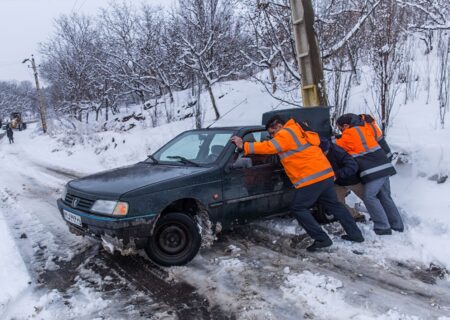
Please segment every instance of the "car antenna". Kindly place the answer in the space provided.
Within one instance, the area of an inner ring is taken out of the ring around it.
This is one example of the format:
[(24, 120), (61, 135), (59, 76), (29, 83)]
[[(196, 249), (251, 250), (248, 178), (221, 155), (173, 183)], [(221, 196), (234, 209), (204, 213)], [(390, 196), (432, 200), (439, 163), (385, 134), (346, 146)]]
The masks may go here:
[(208, 129), (219, 120), (226, 116), (228, 114), (242, 104), (242, 103), (247, 102), (247, 98), (244, 99), (231, 109), (224, 114), (209, 125), (206, 128)]

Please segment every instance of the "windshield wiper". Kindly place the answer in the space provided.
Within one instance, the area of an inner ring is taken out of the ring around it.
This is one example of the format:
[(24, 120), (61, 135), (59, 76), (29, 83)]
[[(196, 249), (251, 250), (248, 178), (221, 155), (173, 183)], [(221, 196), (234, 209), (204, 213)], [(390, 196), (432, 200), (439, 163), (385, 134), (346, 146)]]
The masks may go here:
[(199, 167), (200, 165), (192, 161), (187, 159), (187, 158), (180, 156), (167, 156), (168, 159), (174, 159), (178, 160), (183, 163), (188, 164), (189, 164)]
[(156, 158), (155, 159), (153, 155), (149, 155), (148, 158), (149, 159), (151, 159), (154, 163), (155, 164), (159, 164), (159, 162)]

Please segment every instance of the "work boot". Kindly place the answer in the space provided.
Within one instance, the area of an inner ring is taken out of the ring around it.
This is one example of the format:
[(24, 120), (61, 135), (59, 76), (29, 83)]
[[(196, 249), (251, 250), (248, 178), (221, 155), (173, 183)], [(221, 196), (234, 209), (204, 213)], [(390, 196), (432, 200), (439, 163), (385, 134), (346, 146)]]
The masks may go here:
[(378, 235), (391, 235), (392, 233), (392, 232), (391, 228), (386, 228), (388, 229), (374, 229), (374, 232)]
[(333, 242), (332, 243), (331, 239), (326, 239), (328, 240), (318, 241), (320, 240), (315, 240), (312, 245), (308, 246), (306, 249), (307, 251), (312, 252), (316, 251), (318, 249), (327, 247), (331, 246)]
[(351, 214), (355, 222), (366, 222), (366, 217), (357, 210), (354, 208), (353, 208), (346, 206), (346, 207)]
[(348, 241), (357, 242), (359, 243), (364, 242), (364, 238), (362, 237), (354, 238), (349, 236), (349, 235), (346, 234), (341, 236), (342, 239)]

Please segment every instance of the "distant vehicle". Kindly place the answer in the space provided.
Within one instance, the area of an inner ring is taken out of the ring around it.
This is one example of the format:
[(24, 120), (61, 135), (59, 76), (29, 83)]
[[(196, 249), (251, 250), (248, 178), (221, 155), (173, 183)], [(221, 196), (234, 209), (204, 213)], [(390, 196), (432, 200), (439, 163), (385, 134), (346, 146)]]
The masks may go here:
[[(182, 265), (194, 258), (208, 229), (214, 233), (238, 223), (245, 223), (252, 220), (288, 212), (294, 189), (281, 165), (277, 155), (255, 155), (243, 156), (229, 140), (234, 135), (240, 136), (246, 141), (262, 141), (269, 138), (264, 126), (244, 126), (193, 130), (183, 132), (157, 151), (146, 160), (130, 166), (119, 168), (70, 181), (66, 186), (62, 196), (57, 202), (61, 214), (74, 233), (102, 237), (122, 250), (129, 248), (144, 248), (150, 259), (163, 266)], [(318, 123), (325, 124), (325, 133), (331, 133), (328, 108), (311, 108), (307, 111), (298, 108), (281, 112), (287, 118), (299, 116), (311, 124)], [(316, 208), (315, 212), (322, 219), (327, 216)], [(270, 112), (262, 118), (270, 117)]]
[(20, 131), (26, 129), (26, 124), (27, 123), (23, 122), (22, 116), (20, 112), (13, 112), (10, 117), (11, 121), (11, 125), (13, 129), (17, 129)]

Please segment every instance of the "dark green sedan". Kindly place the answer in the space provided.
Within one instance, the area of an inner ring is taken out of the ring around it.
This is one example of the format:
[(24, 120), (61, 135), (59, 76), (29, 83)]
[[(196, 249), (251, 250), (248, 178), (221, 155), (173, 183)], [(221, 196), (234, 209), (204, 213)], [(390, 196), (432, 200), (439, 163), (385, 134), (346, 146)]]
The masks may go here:
[(148, 256), (155, 262), (164, 266), (181, 265), (185, 264), (195, 257), (202, 243), (214, 237), (215, 233), (236, 223), (242, 223), (280, 213), (287, 212), (293, 195), (293, 188), (276, 155), (253, 155), (244, 157), (229, 140), (234, 135), (243, 137), (244, 141), (262, 141), (269, 138), (265, 128), (261, 126), (247, 126), (204, 129), (187, 131), (177, 136), (144, 161), (125, 167), (119, 168), (70, 181), (66, 186), (63, 195), (57, 202), (61, 214), (73, 232), (95, 236), (121, 250), (144, 248)]

